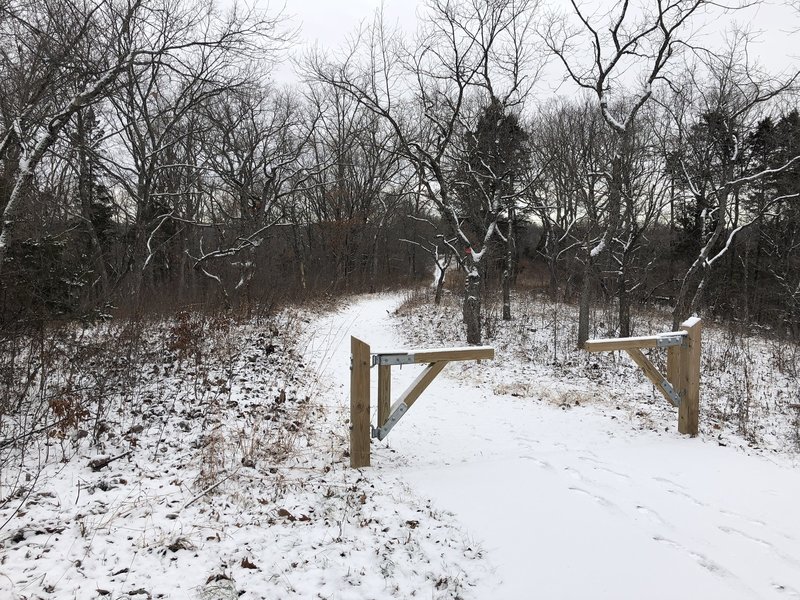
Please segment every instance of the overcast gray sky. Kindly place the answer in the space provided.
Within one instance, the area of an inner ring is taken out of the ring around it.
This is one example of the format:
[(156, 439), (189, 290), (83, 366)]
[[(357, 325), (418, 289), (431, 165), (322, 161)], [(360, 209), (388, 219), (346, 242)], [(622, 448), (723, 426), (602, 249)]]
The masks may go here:
[[(324, 47), (335, 47), (343, 43), (348, 35), (365, 19), (371, 19), (374, 13), (381, 5), (381, 0), (287, 0), (286, 12), (295, 16), (295, 23), (302, 27), (300, 39), (304, 44), (317, 42)], [(399, 21), (403, 27), (413, 30), (415, 23), (416, 8), (418, 3), (416, 0), (383, 0), (384, 12), (391, 22)]]
[[(342, 46), (362, 21), (371, 19), (375, 11), (383, 4), (387, 22), (396, 23), (410, 32), (414, 31), (419, 0), (287, 0), (286, 13), (293, 15), (293, 24), (301, 29), (295, 53), (299, 53), (304, 48), (316, 43), (332, 51)], [(750, 49), (763, 66), (775, 72), (794, 66), (800, 66), (800, 12), (780, 0), (767, 0), (707, 25), (707, 36), (720, 38), (715, 42), (721, 45), (723, 33), (735, 24), (759, 33), (757, 42)], [(294, 78), (288, 65), (277, 76), (277, 80), (290, 81)], [(556, 7), (560, 3), (567, 4), (565, 0), (550, 0)], [(584, 1), (582, 5), (591, 6), (593, 1)], [(598, 4), (609, 0), (597, 0)], [(555, 87), (555, 80), (550, 87)]]

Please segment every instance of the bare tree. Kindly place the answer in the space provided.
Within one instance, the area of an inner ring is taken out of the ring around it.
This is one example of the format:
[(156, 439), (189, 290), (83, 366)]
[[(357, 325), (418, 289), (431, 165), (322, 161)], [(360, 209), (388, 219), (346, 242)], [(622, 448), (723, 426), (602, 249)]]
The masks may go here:
[(800, 196), (800, 192), (781, 192), (762, 198), (760, 204), (746, 208), (740, 201), (746, 190), (769, 177), (790, 169), (800, 161), (800, 154), (779, 157), (775, 164), (752, 165), (747, 153), (746, 137), (755, 127), (756, 122), (782, 97), (792, 92), (798, 75), (794, 73), (777, 77), (762, 72), (748, 61), (747, 35), (739, 34), (733, 38), (731, 47), (723, 54), (703, 53), (700, 68), (688, 73), (683, 85), (674, 87), (675, 101), (666, 101), (665, 105), (688, 105), (689, 111), (682, 112), (670, 111), (675, 129), (672, 159), (678, 166), (687, 193), (694, 210), (694, 225), (698, 243), (696, 255), (682, 277), (673, 312), (673, 324), (677, 325), (696, 309), (712, 269), (732, 248), (736, 238), (778, 204)]
[(482, 224), (472, 231), (464, 226), (464, 215), (460, 212), (454, 178), (458, 144), (466, 132), (473, 130), (481, 108), (496, 98), (508, 106), (521, 102), (535, 79), (537, 62), (530, 45), (530, 30), (535, 4), (526, 0), (497, 0), (459, 4), (434, 0), (427, 5), (423, 26), (413, 45), (407, 45), (396, 33), (389, 31), (378, 14), (375, 22), (341, 60), (331, 61), (318, 50), (308, 57), (308, 69), (311, 76), (350, 95), (369, 110), (388, 122), (398, 141), (398, 152), (414, 166), (429, 200), (437, 209), (449, 237), (455, 237), (466, 251), (466, 287), (464, 308), (468, 343), (481, 343), (481, 268), (504, 207), (501, 188), (484, 199)]
[(440, 243), (421, 242), (407, 239), (401, 239), (400, 241), (410, 244), (421, 249), (431, 257), (434, 263), (434, 286), (435, 290), (434, 297), (434, 302), (437, 306), (441, 303), (447, 271), (454, 257), (453, 248), (452, 244), (455, 240), (446, 240), (439, 234), (436, 241)]
[[(276, 225), (292, 225), (287, 218), (287, 206), (297, 192), (309, 179), (308, 166), (303, 164), (302, 158), (319, 117), (305, 113), (300, 98), (290, 92), (273, 90), (270, 86), (244, 86), (228, 89), (203, 108), (203, 120), (207, 129), (199, 143), (206, 158), (206, 170), (210, 192), (204, 200), (202, 220), (182, 221), (198, 232), (193, 243), (183, 249), (193, 268), (219, 284), (223, 296), (228, 297), (228, 291), (243, 290), (258, 270), (258, 257), (272, 263), (276, 258), (267, 253), (258, 253), (263, 241), (269, 237)], [(220, 272), (236, 266), (235, 280), (229, 284), (224, 283)], [(212, 263), (218, 263), (219, 269), (211, 268)]]
[[(609, 247), (619, 227), (623, 205), (623, 189), (626, 172), (625, 157), (630, 155), (636, 116), (652, 96), (654, 85), (666, 75), (668, 66), (680, 48), (687, 44), (691, 21), (716, 4), (707, 0), (671, 0), (634, 6), (627, 0), (608, 13), (590, 14), (574, 0), (570, 0), (574, 18), (555, 14), (542, 33), (543, 40), (565, 69), (568, 79), (595, 96), (600, 113), (617, 138), (609, 172), (603, 173), (608, 185), (608, 219), (602, 236), (590, 247), (585, 248), (587, 261), (591, 261)], [(630, 329), (630, 320), (623, 297), (620, 308), (620, 335), (627, 335)], [(588, 310), (581, 310), (578, 345), (582, 346), (588, 334)], [(618, 294), (624, 297), (626, 290), (623, 276), (618, 284)], [(590, 56), (584, 56), (581, 48), (591, 48)]]
[(165, 0), (139, 0), (121, 4), (108, 0), (70, 0), (66, 2), (9, 2), (0, 6), (3, 25), (13, 29), (13, 39), (26, 40), (15, 49), (6, 48), (2, 55), (4, 72), (16, 75), (21, 82), (15, 102), (4, 102), (3, 129), (0, 133), (0, 156), (4, 161), (4, 175), (10, 182), (8, 198), (3, 200), (3, 218), (0, 227), (0, 276), (2, 270), (12, 230), (22, 209), (37, 169), (69, 123), (79, 111), (104, 99), (122, 79), (135, 80), (140, 73), (154, 67), (179, 73), (188, 65), (196, 64), (192, 54), (211, 58), (221, 50), (234, 51), (245, 57), (272, 51), (284, 42), (284, 35), (280, 28), (281, 18), (233, 8), (226, 16), (220, 16), (212, 4)]
[(647, 273), (651, 268), (655, 258), (645, 262), (641, 255), (647, 240), (648, 235), (661, 218), (669, 202), (668, 172), (664, 161), (651, 141), (663, 115), (653, 104), (643, 106), (629, 145), (629, 154), (623, 157), (624, 173), (621, 188), (621, 219), (618, 231), (610, 247), (612, 270), (616, 279), (620, 336), (630, 336), (631, 307), (634, 294), (644, 291)]
[(317, 258), (332, 266), (333, 286), (350, 285), (349, 279), (360, 270), (363, 275), (369, 275), (371, 291), (375, 291), (379, 257), (379, 241), (385, 233), (385, 228), (405, 190), (411, 176), (398, 155), (396, 138), (388, 123), (342, 90), (316, 84), (308, 92), (308, 101), (320, 115), (319, 123), (311, 138), (308, 151), (310, 161), (320, 167), (310, 178), (303, 194), (313, 224), (308, 233), (318, 239), (314, 245), (325, 249), (325, 255)]
[[(601, 175), (609, 170), (608, 159), (612, 142), (607, 126), (588, 97), (575, 102), (558, 101), (544, 107), (536, 117), (532, 129), (534, 137), (534, 161), (543, 173), (532, 195), (532, 210), (542, 222), (544, 231), (540, 252), (546, 259), (550, 276), (549, 291), (554, 299), (559, 285), (558, 275), (561, 264), (569, 259), (577, 262), (580, 275), (580, 314), (588, 316), (593, 288), (598, 276), (598, 267), (587, 249), (597, 244), (606, 226), (608, 197), (606, 179)], [(587, 318), (580, 320), (579, 338), (588, 340), (589, 322)]]

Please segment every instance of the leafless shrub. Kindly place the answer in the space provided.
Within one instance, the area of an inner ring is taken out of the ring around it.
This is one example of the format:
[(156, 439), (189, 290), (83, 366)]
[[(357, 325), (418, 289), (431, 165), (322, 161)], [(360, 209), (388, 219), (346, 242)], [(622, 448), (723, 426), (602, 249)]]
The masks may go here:
[(306, 423), (312, 403), (302, 385), (304, 367), (296, 346), (300, 322), (295, 313), (285, 312), (275, 316), (229, 313), (215, 316), (187, 310), (167, 319), (148, 320), (138, 319), (95, 325), (71, 324), (8, 340), (0, 349), (0, 384), (5, 392), (0, 419), (0, 509), (22, 505), (38, 483), (38, 475), (49, 462), (72, 460), (77, 452), (91, 449), (93, 455), (121, 456), (144, 451), (150, 460), (188, 444), (191, 449), (188, 460), (195, 475), (194, 490), (203, 497), (222, 491), (222, 485), (243, 469), (280, 463), (307, 445)]
[(52, 459), (67, 461), (85, 444), (99, 445), (115, 433), (110, 422), (121, 415), (112, 415), (112, 409), (124, 406), (124, 402), (112, 406), (109, 399), (127, 397), (141, 375), (138, 368), (142, 351), (141, 323), (131, 322), (120, 324), (81, 325), (77, 324), (47, 327), (11, 337), (0, 348), (0, 395), (4, 400), (0, 406), (0, 509), (24, 492), (31, 493), (39, 472), (30, 470), (31, 463), (39, 466)]
[(402, 301), (396, 310), (397, 314), (410, 314), (431, 303), (433, 298), (432, 292), (430, 288), (422, 287), (416, 287), (404, 292)]
[(794, 404), (793, 407), (793, 416), (792, 420), (793, 432), (793, 436), (794, 448), (796, 452), (800, 452), (800, 404)]

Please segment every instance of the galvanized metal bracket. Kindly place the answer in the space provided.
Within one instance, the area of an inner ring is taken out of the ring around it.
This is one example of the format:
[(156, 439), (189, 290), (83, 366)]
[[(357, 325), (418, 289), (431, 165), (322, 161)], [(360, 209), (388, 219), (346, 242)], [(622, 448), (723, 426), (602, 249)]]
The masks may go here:
[(656, 344), (658, 348), (663, 348), (677, 346), (683, 346), (686, 344), (687, 334), (682, 332), (670, 332), (670, 333), (657, 334)]
[(405, 403), (401, 403), (389, 417), (386, 422), (382, 427), (372, 427), (372, 437), (379, 440), (383, 440), (406, 412), (409, 408)]
[(381, 365), (392, 365), (415, 364), (415, 359), (414, 354), (406, 353), (381, 353), (381, 354), (372, 354), (372, 366)]
[(672, 403), (675, 407), (679, 407), (681, 402), (681, 398), (678, 392), (677, 392), (666, 378), (663, 378), (661, 384), (664, 391), (669, 397)]

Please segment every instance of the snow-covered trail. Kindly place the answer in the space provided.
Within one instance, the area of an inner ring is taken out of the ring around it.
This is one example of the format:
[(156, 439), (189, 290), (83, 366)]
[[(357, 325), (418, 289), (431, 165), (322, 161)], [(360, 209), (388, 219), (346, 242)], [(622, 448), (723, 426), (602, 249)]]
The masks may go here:
[[(432, 498), (434, 507), (454, 513), (466, 532), (483, 550), (496, 572), (473, 589), (475, 598), (525, 599), (530, 598), (800, 598), (800, 473), (781, 457), (766, 459), (669, 432), (662, 435), (636, 430), (607, 410), (577, 406), (564, 410), (541, 401), (535, 390), (527, 399), (492, 395), (490, 386), (477, 385), (482, 365), (450, 364), (383, 442), (372, 442), (372, 466), (363, 474), (376, 485), (390, 485), (400, 479), (419, 496)], [(336, 409), (337, 418), (344, 418), (348, 403), (350, 334), (362, 338), (375, 350), (405, 347), (394, 333), (389, 313), (399, 304), (398, 296), (375, 296), (358, 300), (345, 309), (316, 320), (306, 355), (332, 386), (325, 395)], [(393, 368), (393, 391), (396, 396), (420, 368)], [(497, 361), (504, 361), (503, 348), (497, 348)]]

